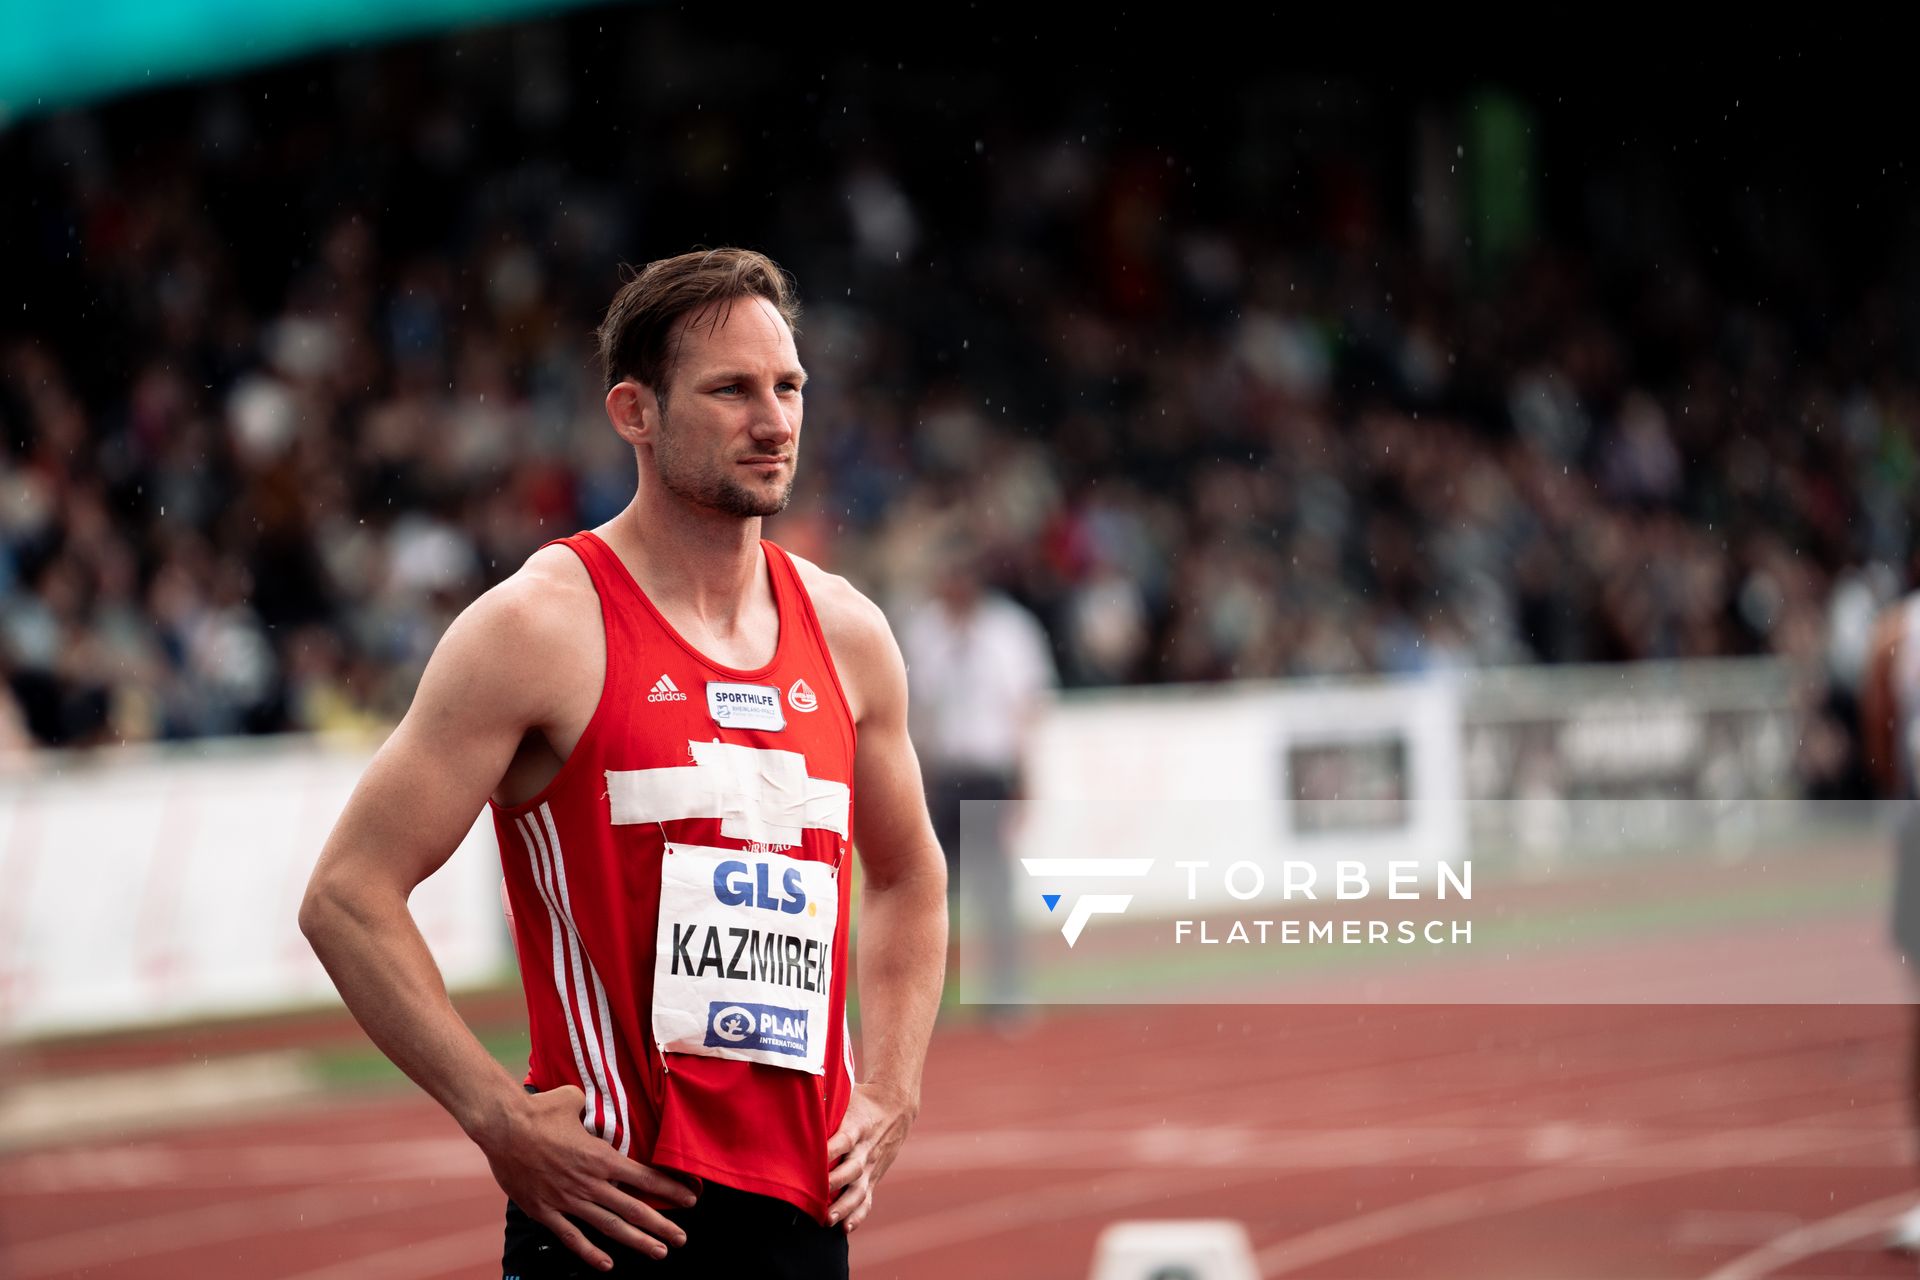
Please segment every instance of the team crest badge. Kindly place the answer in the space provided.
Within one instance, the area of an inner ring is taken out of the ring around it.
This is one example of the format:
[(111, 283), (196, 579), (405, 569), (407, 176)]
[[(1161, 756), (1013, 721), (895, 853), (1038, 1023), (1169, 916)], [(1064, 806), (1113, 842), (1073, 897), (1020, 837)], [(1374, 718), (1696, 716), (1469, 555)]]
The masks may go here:
[(787, 692), (787, 698), (790, 706), (797, 712), (814, 712), (818, 704), (816, 695), (803, 679), (797, 679)]

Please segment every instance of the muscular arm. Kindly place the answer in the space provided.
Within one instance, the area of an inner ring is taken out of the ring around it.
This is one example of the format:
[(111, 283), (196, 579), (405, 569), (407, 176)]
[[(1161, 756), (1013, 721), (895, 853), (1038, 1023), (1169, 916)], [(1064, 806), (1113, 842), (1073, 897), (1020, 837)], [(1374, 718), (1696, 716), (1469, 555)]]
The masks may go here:
[(501, 1188), (577, 1253), (603, 1269), (612, 1263), (569, 1222), (570, 1213), (634, 1248), (663, 1256), (662, 1240), (685, 1242), (680, 1228), (614, 1185), (622, 1183), (683, 1204), (691, 1198), (679, 1184), (624, 1157), (581, 1127), (579, 1090), (568, 1085), (533, 1098), (489, 1055), (456, 1012), (406, 902), (411, 890), (451, 856), (506, 770), (527, 730), (550, 725), (573, 663), (554, 660), (578, 645), (579, 630), (554, 582), (529, 573), (490, 592), (455, 621), (434, 654), (408, 714), (365, 772), (323, 849), (300, 910), (300, 925), (355, 1017), (380, 1049), (454, 1117), (487, 1155)]
[(902, 658), (881, 611), (840, 579), (819, 575), (810, 585), (859, 727), (855, 767), (855, 846), (864, 871), (858, 965), (864, 1048), (863, 1075), (842, 1126), (829, 1143), (830, 1187), (836, 1196), (828, 1218), (856, 1229), (870, 1211), (872, 1189), (892, 1163), (919, 1109), (922, 1069), (943, 986), (947, 931), (946, 869), (927, 812), (918, 764), (907, 731), (907, 682)]
[(453, 1009), (434, 961), (406, 906), (412, 889), (445, 862), (466, 834), (508, 764), (526, 727), (542, 716), (540, 681), (514, 677), (515, 657), (535, 623), (529, 592), (508, 589), (482, 598), (454, 623), (434, 654), (408, 713), (361, 779), (323, 849), (300, 911), (300, 925), (353, 1014), (384, 1053), (476, 1136), (500, 1125), (518, 1106), (522, 1089), (477, 1041)]
[(928, 817), (919, 767), (907, 731), (907, 685), (902, 657), (877, 609), (861, 676), (864, 701), (855, 766), (856, 847), (864, 872), (861, 931), (858, 962), (867, 1082), (896, 1092), (918, 1113), (922, 1067), (943, 984), (947, 933), (946, 868)]

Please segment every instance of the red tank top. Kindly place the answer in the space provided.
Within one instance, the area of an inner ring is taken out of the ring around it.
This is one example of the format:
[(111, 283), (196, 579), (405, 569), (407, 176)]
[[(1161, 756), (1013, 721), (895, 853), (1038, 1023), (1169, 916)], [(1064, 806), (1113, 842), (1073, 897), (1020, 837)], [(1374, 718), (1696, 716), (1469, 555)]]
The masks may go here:
[[(528, 1084), (541, 1090), (572, 1083), (586, 1094), (585, 1126), (632, 1158), (793, 1203), (823, 1222), (828, 1208), (826, 1146), (849, 1104), (853, 1065), (844, 1022), (854, 724), (816, 614), (790, 557), (772, 542), (761, 542), (777, 606), (780, 632), (772, 662), (752, 672), (723, 667), (700, 654), (666, 622), (607, 544), (588, 531), (560, 541), (582, 558), (599, 596), (606, 646), (605, 684), (589, 725), (554, 779), (535, 798), (512, 808), (493, 807), (532, 1034)], [(694, 1027), (687, 1052), (663, 1052), (655, 1034), (655, 964), (677, 993), (680, 968), (703, 963), (709, 979), (733, 974), (787, 983), (795, 999), (712, 1001), (713, 1025)], [(703, 957), (693, 931), (660, 923), (664, 858), (685, 858), (669, 885), (673, 901), (711, 882), (709, 909), (731, 914), (744, 928), (714, 930)], [(803, 875), (820, 912), (822, 891), (838, 896), (830, 943), (800, 904)], [(823, 936), (810, 948), (780, 932), (809, 917)], [(756, 1045), (755, 1060), (697, 1055)], [(804, 1049), (822, 1072), (798, 1068)]]

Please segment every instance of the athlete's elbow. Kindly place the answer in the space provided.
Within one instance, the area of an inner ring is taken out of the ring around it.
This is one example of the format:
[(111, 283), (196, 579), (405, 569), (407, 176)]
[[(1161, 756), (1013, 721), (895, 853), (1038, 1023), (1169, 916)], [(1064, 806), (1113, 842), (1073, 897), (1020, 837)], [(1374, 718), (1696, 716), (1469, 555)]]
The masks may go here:
[(866, 861), (862, 893), (870, 902), (877, 899), (905, 905), (936, 900), (944, 904), (947, 888), (947, 868), (938, 846), (929, 846), (925, 856), (879, 859)]
[(297, 918), (300, 931), (317, 953), (322, 951), (333, 931), (341, 914), (338, 903), (333, 900), (323, 877), (317, 873), (309, 882), (300, 905)]
[(345, 930), (363, 913), (357, 906), (347, 885), (338, 876), (329, 874), (324, 862), (311, 877), (301, 903), (297, 917), (300, 930), (316, 953), (324, 960), (328, 951)]
[[(884, 878), (884, 887), (910, 898), (945, 901), (948, 877), (947, 862), (938, 845), (930, 843), (914, 856), (901, 859)], [(870, 885), (882, 877), (870, 877)]]

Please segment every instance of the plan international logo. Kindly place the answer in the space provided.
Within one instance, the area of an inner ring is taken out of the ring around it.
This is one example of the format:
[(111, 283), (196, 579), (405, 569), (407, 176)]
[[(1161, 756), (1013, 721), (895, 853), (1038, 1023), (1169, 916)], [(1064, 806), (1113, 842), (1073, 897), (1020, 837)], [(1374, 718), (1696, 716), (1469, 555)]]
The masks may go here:
[[(1145, 877), (1155, 861), (1150, 858), (1021, 858), (1029, 875), (1046, 882)], [(1093, 915), (1123, 913), (1134, 899), (1132, 894), (1085, 894), (1072, 903), (1060, 930), (1071, 948)], [(1049, 912), (1055, 911), (1064, 895), (1057, 892), (1041, 894)]]

